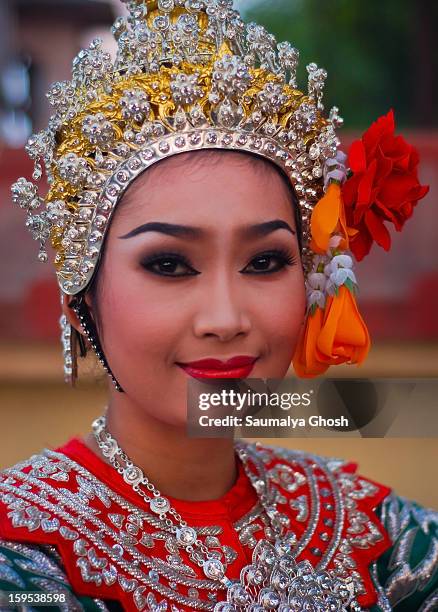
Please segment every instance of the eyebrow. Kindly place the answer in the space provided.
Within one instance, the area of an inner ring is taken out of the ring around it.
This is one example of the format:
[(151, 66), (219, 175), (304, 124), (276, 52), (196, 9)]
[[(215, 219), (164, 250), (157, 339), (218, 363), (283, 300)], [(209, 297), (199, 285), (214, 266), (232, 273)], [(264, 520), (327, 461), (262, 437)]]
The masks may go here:
[[(171, 236), (183, 238), (200, 238), (205, 235), (205, 231), (199, 227), (189, 226), (159, 222), (149, 222), (134, 229), (125, 235), (118, 237), (121, 239), (127, 239), (149, 232), (156, 232)], [(279, 219), (274, 220), (254, 225), (249, 225), (242, 228), (240, 232), (242, 237), (255, 238), (260, 238), (280, 229), (286, 230), (296, 236), (296, 232), (291, 228), (289, 224), (284, 221)]]

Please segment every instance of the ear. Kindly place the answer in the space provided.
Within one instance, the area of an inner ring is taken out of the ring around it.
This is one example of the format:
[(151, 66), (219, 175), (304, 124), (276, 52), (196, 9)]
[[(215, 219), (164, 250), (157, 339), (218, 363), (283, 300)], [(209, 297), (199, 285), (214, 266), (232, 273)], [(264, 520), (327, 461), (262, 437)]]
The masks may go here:
[[(62, 312), (66, 317), (69, 324), (77, 331), (81, 334), (84, 334), (84, 331), (82, 327), (78, 317), (74, 310), (70, 306), (70, 305), (74, 297), (66, 294), (62, 293)], [(89, 296), (86, 293), (85, 297), (85, 301), (90, 311), (91, 316), (92, 314), (92, 309)]]

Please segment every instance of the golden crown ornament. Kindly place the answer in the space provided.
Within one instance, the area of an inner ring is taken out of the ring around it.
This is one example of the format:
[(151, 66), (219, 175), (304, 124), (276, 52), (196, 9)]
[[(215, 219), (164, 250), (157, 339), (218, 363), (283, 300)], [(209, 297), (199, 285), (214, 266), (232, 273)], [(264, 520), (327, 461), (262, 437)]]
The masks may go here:
[(130, 183), (150, 166), (165, 158), (183, 152), (209, 148), (247, 151), (269, 159), (281, 167), (291, 179), (298, 197), (304, 223), (321, 192), (324, 163), (335, 156), (339, 142), (333, 130), (339, 119), (334, 109), (329, 120), (322, 118), (322, 90), (327, 73), (313, 64), (309, 64), (309, 95), (296, 89), (297, 50), (287, 43), (276, 44), (275, 38), (262, 27), (253, 23), (245, 25), (229, 0), (160, 0), (156, 2), (127, 2), (131, 17), (117, 19), (112, 30), (119, 46), (114, 63), (97, 38), (73, 60), (72, 80), (53, 84), (47, 96), (55, 111), (46, 129), (30, 138), (26, 150), (35, 163), (34, 180), (41, 179), (43, 161), (50, 189), (43, 199), (34, 183), (21, 177), (12, 188), (14, 201), (28, 212), (27, 226), (41, 245), (40, 260), (48, 261), (44, 245), (49, 238), (56, 252), (55, 262), (59, 284), (65, 294), (78, 294), (89, 284), (94, 272), (113, 210)]
[[(102, 47), (102, 40), (96, 39), (73, 60), (72, 80), (54, 83), (47, 96), (55, 110), (46, 129), (30, 137), (26, 150), (35, 163), (33, 181), (41, 180), (44, 162), (48, 185), (47, 195), (41, 197), (36, 184), (21, 177), (12, 187), (13, 201), (28, 212), (26, 225), (40, 245), (39, 260), (48, 261), (45, 243), (49, 240), (55, 251), (56, 274), (63, 295), (81, 295), (93, 278), (113, 211), (130, 184), (149, 167), (172, 155), (206, 148), (248, 152), (267, 159), (280, 167), (290, 180), (297, 198), (302, 224), (302, 259), (307, 279), (308, 321), (294, 366), (300, 376), (314, 376), (336, 363), (361, 363), (369, 349), (369, 338), (364, 323), (355, 309), (354, 296), (357, 286), (348, 249), (350, 239), (359, 233), (346, 225), (340, 186), (347, 180), (347, 158), (340, 150), (335, 130), (343, 123), (335, 106), (324, 118), (323, 93), (327, 72), (313, 63), (308, 65), (308, 93), (297, 90), (298, 51), (288, 42), (277, 43), (273, 35), (255, 23), (245, 24), (229, 0), (125, 0), (130, 16), (117, 18), (112, 29), (118, 48), (115, 60)], [(334, 300), (348, 300), (356, 321), (353, 343), (338, 349), (331, 333), (329, 345), (318, 337)]]

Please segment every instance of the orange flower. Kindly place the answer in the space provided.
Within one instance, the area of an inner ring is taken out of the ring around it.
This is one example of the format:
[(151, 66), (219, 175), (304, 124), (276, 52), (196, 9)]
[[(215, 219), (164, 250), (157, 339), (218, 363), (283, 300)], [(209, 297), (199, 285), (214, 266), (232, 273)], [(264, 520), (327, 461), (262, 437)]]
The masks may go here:
[(324, 311), (318, 307), (313, 312), (309, 312), (306, 319), (305, 326), (303, 330), (297, 347), (295, 353), (293, 361), (293, 367), (298, 377), (305, 378), (309, 378), (322, 374), (328, 369), (329, 365), (321, 363), (317, 360), (316, 349), (316, 345), (323, 321)]
[(338, 365), (343, 363), (360, 364), (365, 360), (370, 348), (370, 337), (366, 326), (358, 310), (355, 298), (351, 291), (346, 286), (340, 286), (337, 295), (328, 297), (324, 311), (318, 306), (313, 314), (309, 312), (306, 323), (294, 356), (293, 365), (297, 376), (304, 378), (314, 377), (324, 373), (330, 365)]
[(336, 247), (343, 252), (349, 248), (349, 237), (354, 235), (358, 232), (347, 227), (341, 189), (338, 183), (332, 182), (329, 185), (325, 194), (314, 207), (311, 218), (311, 236), (312, 234), (311, 248), (314, 252), (323, 254), (328, 251), (330, 238), (334, 234), (339, 234), (342, 238), (342, 242)]
[(327, 299), (322, 327), (318, 337), (316, 348), (318, 361), (332, 365), (344, 363), (362, 363), (368, 354), (370, 346), (370, 337), (366, 326), (359, 312), (354, 295), (347, 287), (341, 285), (337, 295), (331, 296)]

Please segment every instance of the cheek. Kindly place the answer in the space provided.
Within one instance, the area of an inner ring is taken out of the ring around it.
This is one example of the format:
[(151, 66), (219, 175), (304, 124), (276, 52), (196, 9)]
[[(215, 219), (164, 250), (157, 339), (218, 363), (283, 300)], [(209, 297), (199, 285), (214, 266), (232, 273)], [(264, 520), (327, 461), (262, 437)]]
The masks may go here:
[[(144, 407), (149, 415), (173, 426), (183, 426), (186, 421), (186, 375), (174, 364), (176, 351), (181, 344), (183, 335), (187, 329), (187, 308), (181, 308), (181, 301), (176, 302), (169, 291), (165, 292), (154, 283), (152, 291), (150, 283), (140, 275), (127, 273), (126, 269), (118, 278), (114, 273), (101, 293), (100, 310), (101, 318), (104, 322), (103, 331), (103, 348), (113, 372), (134, 402)], [(163, 404), (167, 408), (163, 412)]]
[(269, 347), (269, 354), (271, 359), (286, 364), (286, 368), (290, 365), (299, 337), (305, 317), (306, 299), (305, 293), (304, 278), (302, 271), (297, 271), (289, 283), (280, 283), (270, 291), (260, 294), (257, 302), (257, 320)]
[[(100, 314), (103, 321), (103, 342), (105, 350), (112, 359), (112, 363), (126, 367), (126, 355), (130, 356), (131, 368), (134, 363), (141, 364), (143, 372), (145, 362), (153, 362), (154, 370), (165, 364), (167, 356), (171, 354), (179, 334), (185, 326), (183, 310), (177, 307), (170, 293), (162, 290), (154, 283), (152, 292), (150, 283), (139, 272), (131, 273), (125, 269), (123, 274), (114, 274), (104, 289), (101, 298)], [(116, 271), (117, 264), (111, 269)]]

